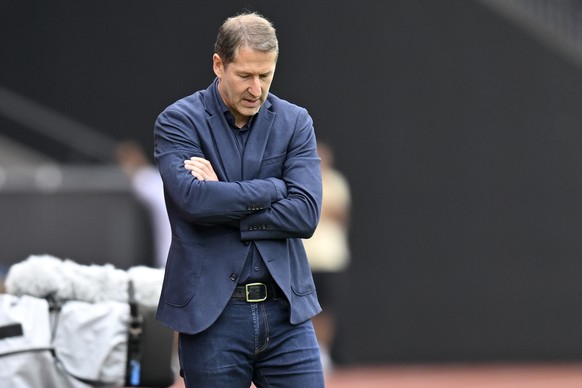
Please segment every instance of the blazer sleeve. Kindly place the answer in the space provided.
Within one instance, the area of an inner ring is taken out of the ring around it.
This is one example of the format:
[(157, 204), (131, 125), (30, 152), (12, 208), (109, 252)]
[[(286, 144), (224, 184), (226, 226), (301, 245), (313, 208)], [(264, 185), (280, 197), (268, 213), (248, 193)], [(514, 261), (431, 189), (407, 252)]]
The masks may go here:
[(318, 223), (321, 209), (322, 193), (322, 186), (320, 164), (320, 159), (317, 153), (316, 139), (312, 120), (305, 109), (300, 110), (289, 146), (281, 178), (285, 183), (287, 190), (287, 196), (274, 202), (271, 206), (260, 211), (249, 214), (241, 220), (240, 227), (241, 239), (246, 240), (297, 238), (308, 238), (312, 236)]
[(238, 221), (247, 215), (270, 208), (272, 204), (282, 199), (287, 195), (286, 183), (278, 178), (257, 179), (237, 182), (213, 181), (200, 181), (194, 178), (184, 166), (184, 160), (193, 156), (206, 157), (202, 151), (200, 135), (196, 127), (197, 123), (192, 112), (185, 113), (181, 108), (173, 106), (167, 109), (157, 118), (154, 131), (154, 154), (163, 182), (168, 207), (176, 208), (183, 218), (193, 223), (203, 225), (216, 225), (234, 223), (238, 226)]

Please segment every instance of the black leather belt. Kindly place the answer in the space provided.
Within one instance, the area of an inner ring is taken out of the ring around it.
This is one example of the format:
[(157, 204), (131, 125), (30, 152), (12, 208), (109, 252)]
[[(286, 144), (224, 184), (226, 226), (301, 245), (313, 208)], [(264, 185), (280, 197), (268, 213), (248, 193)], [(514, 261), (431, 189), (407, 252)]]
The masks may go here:
[(277, 288), (274, 284), (270, 283), (249, 283), (249, 284), (238, 286), (236, 287), (231, 299), (244, 301), (252, 303), (262, 302), (268, 299), (276, 299), (278, 294)]

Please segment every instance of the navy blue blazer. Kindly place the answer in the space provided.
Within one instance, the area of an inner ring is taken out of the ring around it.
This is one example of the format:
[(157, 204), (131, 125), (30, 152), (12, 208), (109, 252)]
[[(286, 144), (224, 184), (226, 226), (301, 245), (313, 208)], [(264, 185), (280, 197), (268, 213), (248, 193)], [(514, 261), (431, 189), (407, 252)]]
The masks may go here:
[[(219, 104), (215, 81), (208, 89), (199, 91), (172, 104), (161, 113), (156, 121), (154, 133), (154, 155), (163, 180), (166, 202), (172, 230), (172, 241), (167, 262), (161, 296), (156, 315), (159, 320), (179, 332), (194, 334), (205, 330), (219, 317), (233, 293), (250, 247), (249, 241), (254, 242), (273, 278), (285, 294), (290, 304), (290, 323), (297, 324), (305, 321), (321, 311), (311, 273), (301, 239), (311, 237), (319, 220), (322, 190), (320, 166), (312, 120), (306, 110), (270, 94), (255, 117), (242, 159), (228, 124)], [(194, 156), (203, 157), (211, 162), (220, 181), (198, 181), (184, 166), (184, 160)]]

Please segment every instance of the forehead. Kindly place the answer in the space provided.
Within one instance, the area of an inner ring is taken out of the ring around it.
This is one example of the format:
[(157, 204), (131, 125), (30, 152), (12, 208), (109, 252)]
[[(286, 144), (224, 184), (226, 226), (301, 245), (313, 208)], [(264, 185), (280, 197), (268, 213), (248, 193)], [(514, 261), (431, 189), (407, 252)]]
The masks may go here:
[(228, 67), (232, 67), (237, 71), (259, 72), (262, 73), (274, 70), (277, 59), (277, 53), (274, 51), (270, 51), (266, 52), (252, 49), (248, 47), (240, 47), (236, 53), (234, 61), (229, 64)]

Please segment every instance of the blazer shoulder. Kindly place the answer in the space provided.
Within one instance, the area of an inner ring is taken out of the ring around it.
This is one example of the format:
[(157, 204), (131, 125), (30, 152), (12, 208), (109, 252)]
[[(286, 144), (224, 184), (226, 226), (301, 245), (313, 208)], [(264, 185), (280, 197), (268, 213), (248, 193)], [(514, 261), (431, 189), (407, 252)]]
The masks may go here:
[(165, 113), (173, 111), (185, 112), (198, 111), (205, 111), (204, 90), (198, 91), (188, 96), (182, 98), (174, 102), (165, 108), (162, 113)]
[(306, 108), (300, 106), (278, 97), (270, 93), (267, 101), (271, 104), (267, 109), (276, 115), (276, 121), (283, 121), (289, 123), (295, 123), (296, 126), (313, 126), (313, 120)]
[(277, 113), (286, 112), (293, 114), (307, 113), (307, 109), (286, 100), (278, 97), (270, 92), (267, 99), (270, 104), (270, 110), (271, 110)]

